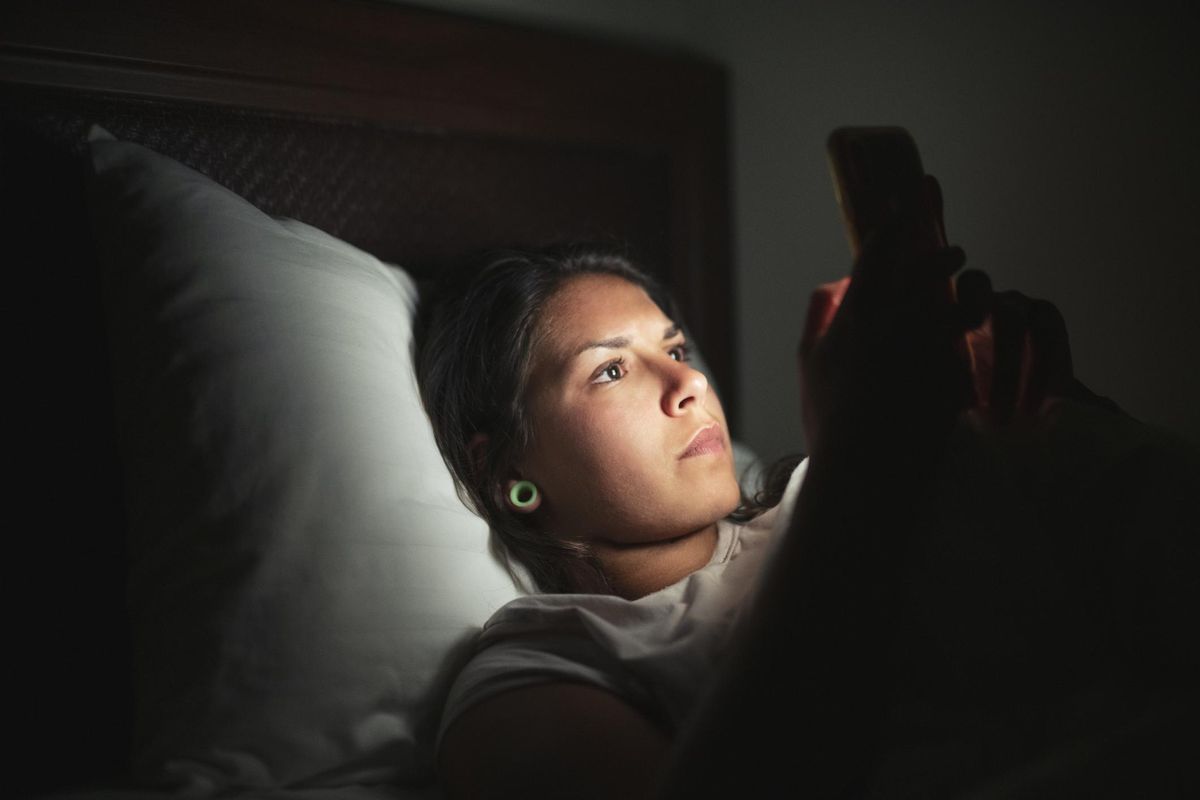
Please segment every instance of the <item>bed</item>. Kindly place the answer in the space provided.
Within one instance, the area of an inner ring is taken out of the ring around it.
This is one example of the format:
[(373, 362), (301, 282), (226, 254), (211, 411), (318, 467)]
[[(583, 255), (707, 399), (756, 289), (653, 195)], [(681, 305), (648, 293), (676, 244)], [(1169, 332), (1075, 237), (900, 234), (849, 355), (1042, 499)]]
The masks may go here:
[(20, 796), (126, 797), (185, 791), (194, 796), (436, 797), (429, 736), (458, 648), (495, 606), (519, 590), (488, 552), (485, 530), (458, 503), (415, 403), (408, 357), (410, 315), (424, 282), (464, 255), (484, 248), (588, 240), (627, 247), (669, 285), (735, 420), (725, 71), (704, 59), (364, 0), (86, 4), (59, 0), (14, 0), (0, 8), (0, 188), (8, 256), (9, 415), (12, 422), (9, 607), (15, 612), (9, 655), (18, 702), (14, 789)]

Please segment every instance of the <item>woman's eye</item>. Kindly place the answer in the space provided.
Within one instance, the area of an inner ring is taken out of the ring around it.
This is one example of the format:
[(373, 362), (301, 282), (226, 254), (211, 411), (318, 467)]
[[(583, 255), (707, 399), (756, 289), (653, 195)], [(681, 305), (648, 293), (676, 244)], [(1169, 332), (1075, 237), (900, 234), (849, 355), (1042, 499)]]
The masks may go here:
[(681, 344), (672, 347), (668, 352), (668, 355), (674, 360), (681, 362), (686, 362), (690, 360), (690, 352), (688, 346), (685, 344)]
[(616, 381), (624, 377), (625, 372), (624, 365), (622, 360), (618, 360), (609, 363), (602, 368), (593, 381), (595, 383), (603, 383)]

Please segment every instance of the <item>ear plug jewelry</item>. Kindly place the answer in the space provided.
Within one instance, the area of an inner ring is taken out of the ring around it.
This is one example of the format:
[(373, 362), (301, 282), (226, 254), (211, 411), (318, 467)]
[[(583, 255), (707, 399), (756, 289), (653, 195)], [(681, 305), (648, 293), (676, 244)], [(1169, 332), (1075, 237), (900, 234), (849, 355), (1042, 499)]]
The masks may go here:
[(509, 492), (509, 499), (512, 505), (517, 508), (527, 508), (534, 504), (538, 499), (538, 491), (535, 485), (531, 481), (525, 480), (521, 480), (514, 483)]

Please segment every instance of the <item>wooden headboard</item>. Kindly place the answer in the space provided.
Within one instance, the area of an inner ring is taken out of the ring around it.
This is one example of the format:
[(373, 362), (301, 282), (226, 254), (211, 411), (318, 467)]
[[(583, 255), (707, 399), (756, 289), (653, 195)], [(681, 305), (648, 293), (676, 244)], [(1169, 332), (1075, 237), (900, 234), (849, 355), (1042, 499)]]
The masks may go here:
[(485, 247), (595, 240), (624, 243), (670, 286), (735, 418), (725, 71), (702, 59), (365, 0), (272, 0), (88, 3), (65, 0), (8, 0), (0, 6), (0, 196), (7, 255), (8, 401), (18, 479), (9, 489), (13, 603), (20, 617), (14, 636), (25, 745), (11, 757), (24, 768), (17, 792), (121, 775), (129, 736), (128, 635), (123, 626), (123, 516), (97, 277), (83, 211), (80, 142), (90, 122), (183, 161), (274, 214), (296, 217), (425, 277), (447, 259)]

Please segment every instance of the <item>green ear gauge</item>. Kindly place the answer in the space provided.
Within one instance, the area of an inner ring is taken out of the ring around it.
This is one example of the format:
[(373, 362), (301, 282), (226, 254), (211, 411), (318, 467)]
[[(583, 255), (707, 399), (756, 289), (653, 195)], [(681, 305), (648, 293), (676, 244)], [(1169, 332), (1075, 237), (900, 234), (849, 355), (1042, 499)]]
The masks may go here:
[(538, 491), (535, 485), (531, 481), (525, 480), (521, 480), (514, 483), (509, 492), (509, 499), (512, 505), (517, 508), (527, 508), (535, 503), (538, 499)]

